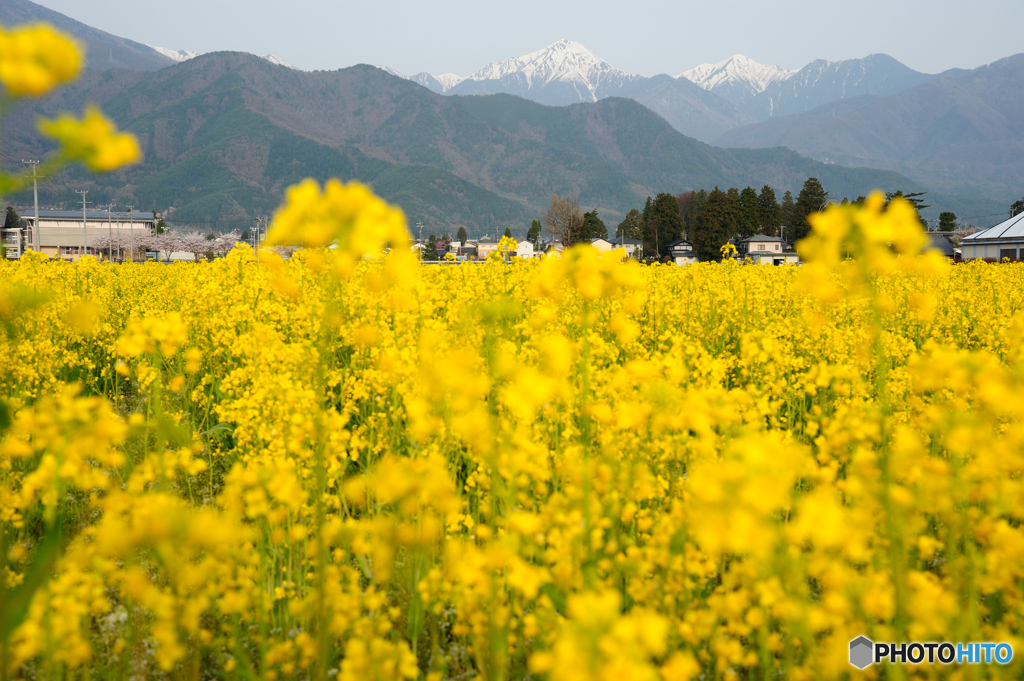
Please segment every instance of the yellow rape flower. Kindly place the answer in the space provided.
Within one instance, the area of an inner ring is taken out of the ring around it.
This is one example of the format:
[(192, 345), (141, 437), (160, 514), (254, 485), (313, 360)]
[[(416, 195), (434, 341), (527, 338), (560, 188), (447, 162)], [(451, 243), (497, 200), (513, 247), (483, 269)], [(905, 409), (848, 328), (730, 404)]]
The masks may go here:
[(70, 114), (63, 114), (55, 119), (40, 119), (39, 128), (42, 133), (57, 140), (61, 145), (61, 153), (66, 159), (82, 161), (89, 169), (99, 172), (107, 172), (138, 161), (142, 157), (135, 135), (118, 132), (116, 126), (95, 105), (87, 105), (82, 119), (78, 119)]
[(71, 37), (45, 24), (36, 24), (8, 30), (0, 27), (0, 79), (10, 96), (26, 96), (37, 97), (47, 93), (57, 86), (76, 77), (82, 66), (81, 49)]

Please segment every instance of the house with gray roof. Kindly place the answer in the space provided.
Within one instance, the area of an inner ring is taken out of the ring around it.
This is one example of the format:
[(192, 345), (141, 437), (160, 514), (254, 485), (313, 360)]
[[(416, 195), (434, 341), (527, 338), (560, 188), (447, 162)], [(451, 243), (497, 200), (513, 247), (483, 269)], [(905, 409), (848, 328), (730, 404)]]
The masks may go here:
[(1024, 213), (1020, 213), (990, 228), (965, 237), (961, 241), (962, 260), (983, 259), (1001, 261), (1005, 258), (1012, 260), (1024, 259)]

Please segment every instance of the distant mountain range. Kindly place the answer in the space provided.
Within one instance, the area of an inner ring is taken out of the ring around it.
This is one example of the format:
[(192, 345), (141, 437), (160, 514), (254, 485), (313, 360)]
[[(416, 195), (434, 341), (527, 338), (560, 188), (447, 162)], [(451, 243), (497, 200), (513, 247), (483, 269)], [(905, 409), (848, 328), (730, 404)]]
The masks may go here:
[(785, 150), (716, 149), (684, 136), (639, 103), (619, 97), (565, 107), (551, 107), (508, 95), (445, 97), (371, 66), (358, 66), (338, 71), (309, 73), (291, 70), (242, 53), (211, 53), (153, 72), (111, 71), (90, 73), (50, 98), (5, 118), (4, 143), (8, 155), (44, 155), (48, 150), (34, 129), (36, 117), (96, 101), (123, 127), (139, 136), (146, 161), (108, 176), (89, 176), (75, 170), (48, 180), (48, 196), (70, 202), (73, 189), (87, 188), (97, 206), (111, 199), (169, 213), (176, 222), (242, 221), (271, 212), (281, 199), (284, 188), (306, 176), (363, 180), (404, 209), (409, 219), (439, 229), (465, 225), (478, 234), (503, 225), (522, 226), (542, 214), (552, 193), (577, 194), (582, 204), (613, 222), (657, 192), (704, 188), (769, 184), (779, 191), (797, 191), (808, 176), (817, 176), (835, 195), (856, 196), (874, 188), (920, 190), (924, 187), (895, 173), (822, 164)]
[(797, 71), (764, 65), (740, 54), (715, 64), (703, 64), (672, 77), (664, 74), (649, 78), (628, 73), (615, 68), (576, 41), (561, 40), (543, 49), (517, 58), (496, 62), (465, 78), (452, 74), (435, 77), (423, 72), (410, 78), (437, 93), (449, 95), (509, 93), (550, 105), (565, 105), (617, 96), (631, 97), (656, 112), (682, 133), (709, 143), (729, 129), (775, 117), (803, 112), (824, 103), (862, 95), (889, 95), (937, 77), (914, 71), (886, 54), (833, 62), (818, 59)]
[[(176, 50), (144, 44), (116, 36), (94, 28), (29, 0), (0, 0), (0, 25), (9, 26), (37, 22), (46, 22), (72, 35), (86, 47), (86, 67), (98, 70), (117, 68), (146, 71), (159, 69), (199, 56), (196, 52), (185, 50)], [(269, 53), (261, 57), (273, 63), (293, 67)]]
[[(386, 67), (355, 67), (335, 72), (303, 73), (271, 55), (260, 58), (233, 52), (204, 55), (145, 45), (99, 31), (27, 0), (0, 0), (0, 22), (11, 25), (44, 19), (76, 36), (86, 46), (89, 69), (79, 84), (4, 120), (5, 154), (45, 154), (34, 128), (35, 116), (97, 100), (144, 143), (146, 163), (100, 180), (71, 172), (48, 181), (50, 193), (70, 192), (70, 183), (94, 182), (95, 198), (122, 196), (159, 210), (172, 209), (179, 220), (246, 219), (274, 208), (285, 185), (306, 175), (322, 178), (332, 175), (368, 182), (418, 221), (483, 228), (539, 215), (552, 192), (579, 194), (581, 201), (612, 218), (639, 204), (651, 193), (706, 187), (770, 184), (778, 190), (797, 190), (807, 176), (817, 175), (834, 196), (856, 196), (873, 188), (913, 190), (941, 188), (947, 195), (929, 194), (934, 208), (973, 214), (1003, 210), (1002, 203), (1021, 196), (1019, 91), (1024, 70), (1017, 57), (973, 71), (920, 74), (884, 54), (837, 62), (816, 61), (795, 72), (739, 56), (679, 73), (646, 78), (616, 69), (578, 43), (564, 40), (522, 57), (492, 63), (468, 77), (421, 73), (409, 78)], [(822, 161), (815, 162), (782, 148), (756, 149), (783, 144)], [(749, 149), (716, 149), (689, 138)], [(869, 166), (877, 170), (846, 168), (834, 163)]]
[(840, 163), (898, 170), (937, 190), (984, 196), (1004, 200), (1024, 195), (1024, 53), (972, 70), (936, 78), (889, 96), (866, 96), (832, 102), (797, 115), (777, 118), (728, 131), (715, 142), (723, 146), (752, 148), (785, 146), (807, 155)]
[(103, 70), (114, 68), (124, 68), (136, 70), (156, 70), (173, 64), (174, 60), (147, 45), (106, 33), (28, 0), (0, 0), (0, 25), (9, 26), (44, 21), (74, 36), (85, 45), (87, 54), (87, 67)]

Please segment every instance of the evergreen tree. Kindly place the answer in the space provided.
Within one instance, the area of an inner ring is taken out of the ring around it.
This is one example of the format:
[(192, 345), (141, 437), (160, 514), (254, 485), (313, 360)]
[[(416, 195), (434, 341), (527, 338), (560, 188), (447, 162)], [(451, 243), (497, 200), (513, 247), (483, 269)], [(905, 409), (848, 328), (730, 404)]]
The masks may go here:
[(506, 237), (511, 238), (512, 234), (511, 230), (509, 226), (505, 227), (504, 235), (502, 236)]
[(6, 228), (11, 229), (23, 229), (27, 224), (20, 216), (12, 206), (6, 206)]
[(636, 209), (631, 209), (627, 214), (622, 222), (617, 227), (615, 236), (631, 239), (641, 239), (643, 232), (643, 225), (644, 223), (642, 214)]
[(782, 223), (782, 214), (773, 188), (767, 185), (763, 185), (758, 201), (760, 220), (759, 233), (769, 236), (779, 236), (779, 229)]
[(792, 242), (796, 242), (807, 236), (811, 228), (807, 218), (810, 214), (822, 211), (828, 206), (828, 195), (817, 178), (810, 177), (804, 184), (794, 206), (790, 233)]
[(542, 226), (539, 220), (534, 219), (527, 233), (527, 240), (533, 243), (536, 248), (538, 245), (538, 241), (542, 231)]
[(643, 238), (645, 254), (652, 254), (661, 255), (667, 245), (672, 242), (681, 238), (683, 233), (683, 222), (676, 197), (667, 193), (660, 193), (655, 198), (645, 209), (646, 218)]
[(957, 227), (957, 217), (955, 213), (946, 211), (940, 213), (939, 220), (939, 231), (948, 232), (956, 231)]
[(927, 224), (920, 214), (921, 210), (930, 207), (930, 204), (924, 204), (921, 198), (926, 192), (912, 192), (905, 195), (900, 189), (895, 192), (887, 192), (885, 206), (888, 207), (892, 200), (898, 197), (905, 199), (912, 205), (917, 213), (918, 218), (921, 224), (926, 227)]
[(759, 232), (761, 221), (759, 199), (757, 193), (753, 188), (748, 186), (741, 191), (739, 195), (739, 234), (745, 237), (750, 237)]
[(739, 190), (733, 186), (726, 193), (727, 198), (725, 218), (725, 224), (726, 234), (731, 238), (739, 234), (740, 218), (741, 211)]
[(457, 239), (460, 243), (460, 244), (464, 245), (468, 238), (467, 232), (464, 226), (460, 226), (457, 232)]
[(425, 261), (435, 261), (439, 259), (439, 257), (436, 251), (436, 247), (438, 240), (437, 236), (434, 234), (430, 234), (427, 240), (423, 245), (421, 259)]
[(1010, 218), (1014, 217), (1019, 214), (1024, 213), (1024, 199), (1020, 199), (1012, 204), (1010, 208)]
[(708, 194), (703, 206), (697, 215), (690, 239), (696, 253), (701, 260), (714, 260), (720, 258), (720, 249), (729, 239), (726, 227), (729, 199), (726, 193), (717, 187)]
[(642, 214), (642, 231), (641, 236), (642, 244), (642, 248), (646, 256), (657, 256), (657, 252), (655, 244), (657, 243), (656, 225), (651, 225), (651, 221), (653, 210), (653, 199), (648, 195)]
[(608, 233), (605, 225), (602, 220), (598, 217), (598, 211), (595, 209), (589, 212), (583, 214), (582, 241), (589, 241), (599, 238), (608, 239)]
[(704, 189), (698, 192), (692, 191), (685, 192), (680, 194), (676, 197), (679, 204), (684, 226), (684, 238), (689, 239), (696, 217), (707, 198), (707, 193)]
[(784, 193), (780, 208), (780, 215), (782, 234), (783, 238), (792, 243), (791, 227), (793, 223), (795, 204), (791, 192), (787, 189)]

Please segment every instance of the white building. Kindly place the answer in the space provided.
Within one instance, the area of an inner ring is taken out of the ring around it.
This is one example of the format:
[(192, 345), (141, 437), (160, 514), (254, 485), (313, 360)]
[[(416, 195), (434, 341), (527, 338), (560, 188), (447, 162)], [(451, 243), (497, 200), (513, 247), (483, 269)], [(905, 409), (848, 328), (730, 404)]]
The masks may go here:
[(684, 239), (679, 239), (670, 243), (666, 246), (669, 255), (675, 264), (680, 265), (696, 264), (698, 260), (697, 254), (693, 251), (692, 246), (689, 242)]
[(625, 250), (627, 257), (635, 257), (642, 247), (642, 241), (623, 237), (610, 237), (608, 238), (599, 238), (591, 240), (591, 244), (599, 251), (604, 252), (619, 249)]
[(517, 241), (516, 254), (519, 257), (527, 258), (535, 256), (535, 251), (533, 243), (528, 240)]
[(785, 251), (782, 239), (774, 236), (755, 235), (737, 241), (737, 252), (743, 258), (751, 260), (757, 264), (768, 265), (794, 264), (799, 263), (799, 255), (794, 251)]
[[(135, 239), (140, 239), (135, 248), (135, 259), (145, 259), (145, 253), (141, 248), (141, 237), (149, 234), (155, 223), (152, 213), (142, 213), (112, 212), (108, 215), (107, 211), (86, 211), (84, 224), (82, 211), (39, 210), (39, 250), (52, 258), (77, 259), (83, 254), (98, 255), (97, 250), (92, 246), (94, 239), (108, 238), (120, 244), (123, 259), (128, 257)], [(30, 248), (34, 250), (35, 224), (34, 209), (18, 210), (26, 226), (22, 228), (6, 225), (6, 213), (2, 216), (3, 224), (0, 232), (9, 259), (17, 259)]]
[(960, 241), (962, 260), (981, 259), (987, 259), (1002, 261), (1005, 257), (1014, 260), (1020, 260), (1024, 255), (1024, 213), (1017, 215), (986, 230), (965, 237)]

